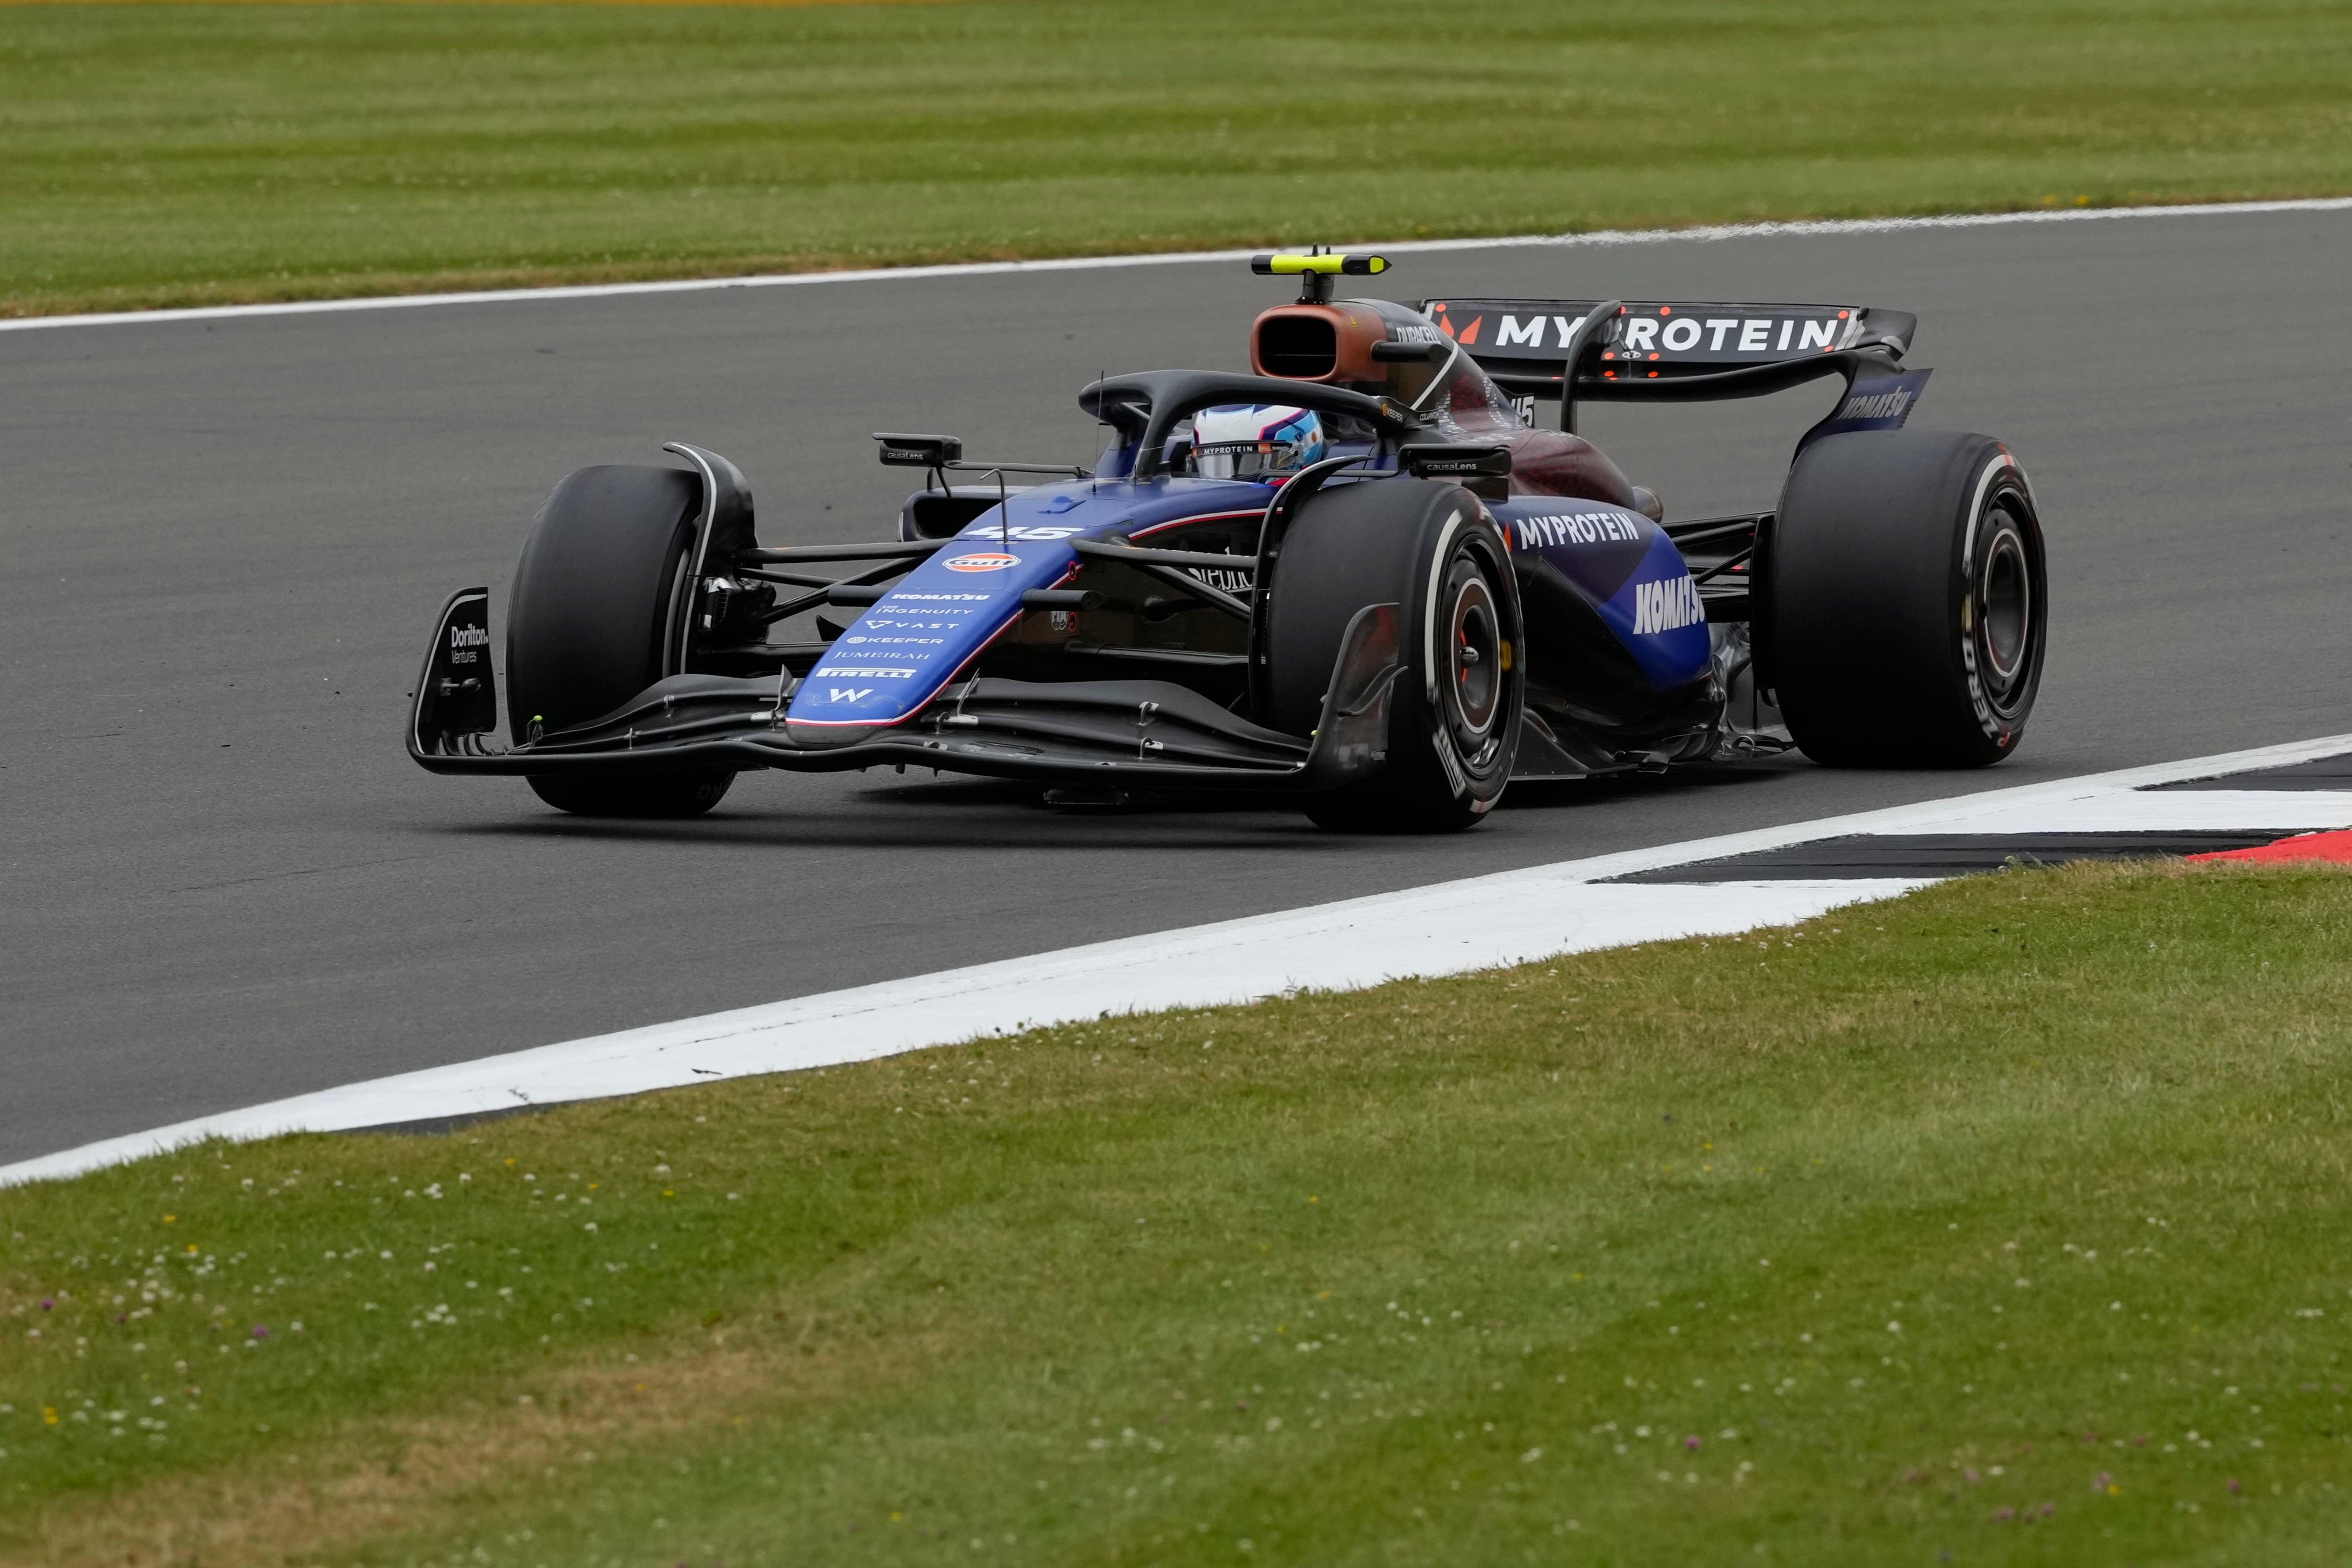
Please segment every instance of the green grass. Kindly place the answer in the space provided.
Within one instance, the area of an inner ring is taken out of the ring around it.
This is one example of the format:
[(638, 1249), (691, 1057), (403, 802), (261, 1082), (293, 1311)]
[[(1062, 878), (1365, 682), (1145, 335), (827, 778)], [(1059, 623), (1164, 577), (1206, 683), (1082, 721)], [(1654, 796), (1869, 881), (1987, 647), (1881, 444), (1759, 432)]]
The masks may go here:
[(2352, 192), (2352, 10), (2335, 0), (2002, 0), (1928, 7), (1850, 0), (1568, 0), (1518, 6), (1376, 0), (1005, 0), (1002, 3), (767, 7), (385, 5), (0, 6), (0, 310), (16, 313), (523, 283), (1193, 246)]
[(2352, 1047), (2352, 877), (2322, 869), (2108, 868), (1983, 877), (1741, 941), (1666, 943), (1476, 977), (1045, 1031), (845, 1069), (562, 1110), (437, 1138), (310, 1137), (197, 1149), (0, 1199), (0, 1561), (61, 1568), (88, 1563), (2336, 1563), (2352, 1531), (2347, 1080)]

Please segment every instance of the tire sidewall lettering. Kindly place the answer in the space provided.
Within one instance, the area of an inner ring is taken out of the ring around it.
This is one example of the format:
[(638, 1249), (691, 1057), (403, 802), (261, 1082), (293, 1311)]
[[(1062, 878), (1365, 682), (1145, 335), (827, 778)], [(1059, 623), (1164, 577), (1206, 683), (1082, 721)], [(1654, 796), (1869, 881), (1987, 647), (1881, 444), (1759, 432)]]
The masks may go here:
[[(1984, 616), (1978, 574), (1980, 564), (1990, 560), (2001, 533), (2015, 533), (2019, 555), (2026, 567), (2031, 591), (2017, 676), (2009, 688), (2011, 694), (2037, 685), (2046, 608), (2042, 565), (2030, 530), (2036, 527), (2031, 490), (2022, 469), (2006, 451), (1997, 451), (1985, 464), (1970, 491), (1969, 508), (1958, 560), (1960, 612), (1955, 628), (1971, 715), (1982, 735), (2005, 750), (2012, 742), (2020, 725), (2017, 716), (2004, 716), (1988, 689), (1979, 653)], [(1990, 527), (1996, 531), (1980, 544), (1980, 531)]]
[[(1427, 559), (1428, 582), (1423, 594), (1423, 688), (1431, 747), (1454, 798), (1482, 815), (1499, 799), (1508, 779), (1510, 762), (1505, 742), (1514, 732), (1523, 698), (1524, 638), (1507, 550), (1480, 515), (1460, 510), (1449, 517)], [(1451, 606), (1440, 609), (1457, 559), (1467, 556), (1484, 580), (1504, 639), (1518, 649), (1480, 747), (1465, 755), (1456, 737), (1441, 673), (1451, 670), (1451, 660), (1441, 656), (1441, 633), (1450, 635)]]

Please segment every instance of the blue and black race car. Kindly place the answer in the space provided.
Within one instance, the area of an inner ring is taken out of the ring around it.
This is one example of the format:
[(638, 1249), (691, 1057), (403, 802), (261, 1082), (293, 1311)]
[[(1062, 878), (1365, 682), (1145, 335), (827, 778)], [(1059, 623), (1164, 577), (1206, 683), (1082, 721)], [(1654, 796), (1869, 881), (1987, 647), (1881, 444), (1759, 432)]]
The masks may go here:
[[(1328, 828), (1436, 831), (1476, 823), (1515, 778), (1563, 779), (1756, 757), (1795, 747), (1831, 766), (1977, 767), (2013, 752), (2033, 703), (2046, 638), (2045, 552), (2031, 486), (2007, 447), (1988, 436), (1903, 428), (1929, 372), (1904, 366), (1916, 319), (1875, 308), (1579, 300), (1332, 298), (1334, 279), (1388, 271), (1376, 255), (1261, 256), (1255, 271), (1301, 279), (1301, 295), (1254, 321), (1248, 375), (1175, 369), (1100, 380), (1080, 400), (1115, 435), (1094, 468), (971, 461), (948, 435), (879, 434), (881, 461), (926, 471), (893, 539), (861, 545), (761, 546), (744, 476), (717, 453), (675, 444), (676, 465), (587, 467), (557, 486), (529, 533), (507, 606), (504, 746), (485, 588), (456, 593), (440, 614), (413, 706), (410, 754), (433, 772), (520, 775), (549, 805), (590, 815), (682, 816), (709, 810), (740, 771), (908, 766), (1039, 781), (1076, 800), (1164, 789), (1283, 791)], [(1757, 396), (1822, 377), (1841, 382), (1839, 403), (1802, 437), (1774, 508), (1666, 523), (1658, 500), (1575, 431), (1579, 404)]]

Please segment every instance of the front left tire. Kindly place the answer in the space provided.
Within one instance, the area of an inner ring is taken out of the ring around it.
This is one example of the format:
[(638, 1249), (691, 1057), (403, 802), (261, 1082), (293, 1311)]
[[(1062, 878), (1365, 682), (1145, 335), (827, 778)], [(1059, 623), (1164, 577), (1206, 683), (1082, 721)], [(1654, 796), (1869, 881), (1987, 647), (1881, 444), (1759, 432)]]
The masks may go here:
[(554, 775), (530, 775), (525, 779), (541, 800), (560, 810), (582, 816), (625, 819), (685, 819), (706, 813), (719, 803), (731, 785), (735, 774), (729, 770), (702, 769), (619, 779), (581, 779)]
[[(691, 599), (692, 558), (700, 512), (700, 479), (684, 470), (644, 465), (604, 465), (575, 471), (551, 493), (528, 535), (509, 598), (507, 653), (509, 719), (515, 744), (602, 717), (669, 674)], [(707, 812), (724, 796), (734, 776), (730, 769), (700, 769), (618, 776), (530, 775), (526, 779), (541, 800), (561, 810), (583, 815), (630, 818), (680, 818)]]

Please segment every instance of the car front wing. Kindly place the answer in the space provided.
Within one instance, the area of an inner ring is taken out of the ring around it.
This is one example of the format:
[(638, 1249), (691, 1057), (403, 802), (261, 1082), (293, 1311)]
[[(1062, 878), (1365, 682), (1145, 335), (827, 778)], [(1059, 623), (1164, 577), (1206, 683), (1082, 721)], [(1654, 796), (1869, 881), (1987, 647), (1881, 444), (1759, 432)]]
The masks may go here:
[(1386, 757), (1391, 693), (1402, 664), (1398, 606), (1372, 604), (1359, 612), (1344, 635), (1317, 730), (1297, 737), (1254, 725), (1185, 686), (1151, 679), (1049, 683), (976, 676), (953, 681), (908, 720), (890, 725), (816, 726), (787, 717), (796, 682), (788, 672), (769, 678), (686, 673), (659, 680), (620, 708), (591, 722), (498, 747), (499, 704), (489, 650), (487, 589), (467, 589), (452, 596), (439, 616), (414, 699), (407, 739), (411, 758), (432, 773), (513, 775), (620, 774), (713, 768), (829, 771), (896, 765), (1038, 781), (1306, 790), (1337, 788), (1368, 772)]

